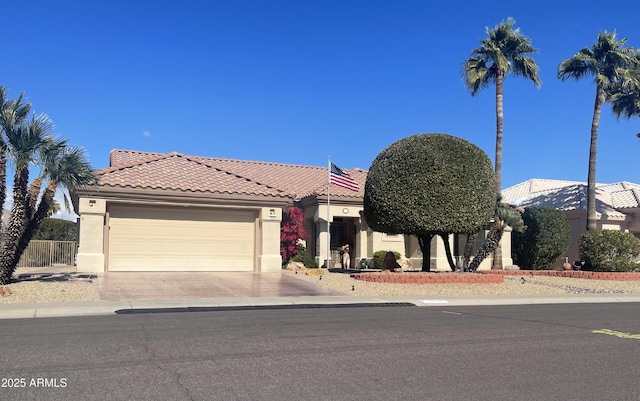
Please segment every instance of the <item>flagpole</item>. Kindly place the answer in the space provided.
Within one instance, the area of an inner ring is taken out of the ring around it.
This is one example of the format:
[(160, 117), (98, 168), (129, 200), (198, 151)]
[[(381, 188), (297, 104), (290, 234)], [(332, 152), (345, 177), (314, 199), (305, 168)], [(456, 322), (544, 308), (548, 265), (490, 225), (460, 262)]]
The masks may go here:
[(328, 156), (328, 178), (327, 201), (327, 249), (326, 268), (329, 269), (330, 261), (330, 222), (330, 199), (331, 177), (331, 165), (330, 156)]

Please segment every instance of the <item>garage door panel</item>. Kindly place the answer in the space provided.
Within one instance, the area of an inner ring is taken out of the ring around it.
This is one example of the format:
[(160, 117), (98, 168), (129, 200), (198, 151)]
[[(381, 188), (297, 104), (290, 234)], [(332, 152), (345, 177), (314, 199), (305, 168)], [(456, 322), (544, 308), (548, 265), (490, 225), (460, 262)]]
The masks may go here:
[(254, 270), (255, 248), (256, 212), (216, 209), (155, 208), (151, 209), (137, 206), (117, 206), (110, 208), (109, 259), (109, 270), (114, 271), (250, 271)]

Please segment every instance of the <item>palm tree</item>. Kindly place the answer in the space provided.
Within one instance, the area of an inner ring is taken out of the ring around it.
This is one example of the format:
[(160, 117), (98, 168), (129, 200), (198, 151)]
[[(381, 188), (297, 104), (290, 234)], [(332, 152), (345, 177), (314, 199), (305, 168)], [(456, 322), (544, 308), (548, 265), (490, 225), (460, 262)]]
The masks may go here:
[[(496, 192), (499, 196), (501, 190), (501, 181), (504, 114), (503, 109), (503, 87), (504, 79), (510, 74), (532, 80), (536, 87), (540, 87), (541, 83), (536, 62), (530, 55), (538, 51), (531, 45), (531, 39), (521, 34), (520, 29), (514, 29), (515, 20), (511, 17), (496, 25), (494, 29), (485, 28), (488, 38), (480, 40), (481, 45), (472, 51), (471, 56), (463, 63), (463, 76), (466, 86), (474, 97), (482, 89), (494, 82), (496, 89), (496, 141), (495, 156)], [(502, 269), (502, 259), (501, 250), (498, 246), (494, 255), (493, 269)]]
[(597, 230), (595, 189), (596, 181), (596, 157), (598, 130), (602, 104), (608, 100), (607, 94), (611, 91), (621, 82), (623, 71), (634, 64), (635, 49), (631, 47), (623, 47), (626, 38), (617, 41), (615, 32), (605, 32), (599, 32), (597, 41), (589, 48), (583, 48), (570, 58), (563, 60), (559, 65), (557, 75), (560, 80), (574, 79), (578, 80), (586, 76), (593, 76), (596, 86), (594, 109), (592, 120), (588, 168), (587, 213), (587, 230)]
[(469, 271), (476, 271), (480, 264), (491, 252), (495, 252), (499, 247), (500, 240), (504, 231), (507, 226), (511, 227), (514, 231), (523, 232), (527, 228), (524, 224), (520, 210), (512, 205), (502, 202), (500, 196), (497, 201), (496, 208), (495, 219), (490, 225), (490, 229), (485, 242), (481, 248), (476, 253), (468, 267)]
[(609, 101), (612, 107), (612, 111), (618, 119), (622, 117), (629, 119), (635, 116), (640, 117), (640, 50), (636, 50), (635, 65), (621, 71), (621, 81), (609, 94)]
[[(40, 159), (43, 167), (43, 172), (40, 179), (48, 181), (38, 204), (29, 219), (12, 255), (8, 261), (12, 274), (23, 253), (44, 219), (49, 216), (52, 208), (55, 203), (54, 196), (58, 188), (64, 188), (71, 190), (87, 185), (93, 185), (97, 183), (97, 179), (86, 156), (84, 149), (66, 146), (66, 140), (49, 139), (46, 145), (42, 147)], [(65, 194), (64, 201), (65, 205), (69, 210), (69, 203)]]
[(55, 214), (61, 211), (61, 206), (57, 200), (53, 199), (51, 204), (47, 212), (47, 216), (45, 217), (50, 217)]
[(0, 207), (5, 204), (6, 196), (6, 177), (7, 155), (7, 146), (5, 140), (5, 133), (14, 129), (22, 123), (30, 111), (31, 105), (22, 103), (24, 93), (20, 95), (18, 99), (12, 100), (7, 100), (7, 91), (5, 87), (0, 86)]
[(11, 266), (16, 247), (33, 212), (29, 204), (28, 190), (29, 172), (29, 165), (35, 162), (41, 148), (46, 142), (47, 136), (53, 127), (51, 120), (45, 114), (32, 117), (29, 121), (23, 121), (15, 127), (5, 127), (6, 145), (8, 155), (13, 160), (15, 167), (13, 193), (13, 204), (11, 210), (11, 216), (9, 224), (0, 253), (0, 284), (5, 284), (10, 280), (16, 265)]

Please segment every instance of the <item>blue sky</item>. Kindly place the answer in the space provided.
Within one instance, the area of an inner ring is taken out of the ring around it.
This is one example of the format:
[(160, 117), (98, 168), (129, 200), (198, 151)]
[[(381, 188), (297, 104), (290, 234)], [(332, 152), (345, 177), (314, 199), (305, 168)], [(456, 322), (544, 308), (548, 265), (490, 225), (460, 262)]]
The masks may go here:
[[(557, 64), (595, 41), (599, 30), (616, 30), (631, 46), (640, 47), (640, 1), (620, 0), (608, 7), (594, 1), (495, 2), (495, 7), (476, 2), (313, 0), (93, 1), (33, 1), (3, 4), (3, 58), (0, 81), (14, 98), (23, 90), (36, 111), (48, 114), (57, 125), (56, 133), (85, 148), (95, 169), (108, 166), (109, 151), (115, 148), (324, 166), (329, 155), (340, 168), (368, 168), (378, 153), (394, 141), (417, 133), (440, 132), (465, 138), (482, 148), (493, 161), (495, 141), (495, 88), (491, 86), (472, 99), (461, 78), (461, 63), (486, 35), (484, 30), (511, 16), (540, 52), (535, 56), (543, 83), (539, 90), (526, 80), (509, 76), (504, 85), (504, 139), (503, 184), (505, 188), (531, 178), (587, 180), (588, 145), (595, 88), (591, 80), (562, 82), (556, 79)], [(601, 182), (640, 181), (640, 119), (616, 121), (607, 106), (603, 109), (598, 146), (597, 180)]]

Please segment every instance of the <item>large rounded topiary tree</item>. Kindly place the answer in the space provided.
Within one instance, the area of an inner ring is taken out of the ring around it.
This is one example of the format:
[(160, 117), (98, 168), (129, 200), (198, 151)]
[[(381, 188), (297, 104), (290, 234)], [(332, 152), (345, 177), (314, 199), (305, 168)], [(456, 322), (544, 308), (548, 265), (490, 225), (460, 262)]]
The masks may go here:
[[(416, 235), (423, 254), (423, 271), (430, 271), (430, 242), (434, 235), (441, 235), (447, 246), (449, 234), (454, 233), (470, 234), (484, 228), (493, 215), (496, 202), (495, 177), (490, 159), (481, 149), (465, 140), (445, 134), (421, 134), (405, 138), (392, 144), (381, 152), (373, 162), (369, 170), (365, 186), (364, 213), (369, 225), (373, 230), (386, 233)], [(450, 250), (446, 249), (451, 264)]]

